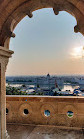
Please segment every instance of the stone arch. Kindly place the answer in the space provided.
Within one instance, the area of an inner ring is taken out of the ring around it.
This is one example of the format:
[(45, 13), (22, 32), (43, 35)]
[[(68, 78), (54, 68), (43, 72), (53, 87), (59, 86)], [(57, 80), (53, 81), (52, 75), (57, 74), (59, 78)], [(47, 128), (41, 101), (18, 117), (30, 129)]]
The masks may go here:
[(69, 13), (75, 17), (77, 21), (77, 25), (74, 27), (74, 31), (82, 33), (84, 36), (84, 6), (84, 2), (81, 0), (58, 0), (35, 0), (37, 1), (31, 0), (22, 0), (16, 1), (18, 0), (11, 1), (13, 0), (7, 0), (9, 1), (3, 0), (5, 1), (1, 1), (0, 4), (1, 5), (0, 8), (1, 13), (0, 18), (1, 16), (0, 27), (0, 46), (1, 46), (5, 47), (9, 49), (9, 42), (11, 37), (15, 37), (15, 34), (13, 32), (14, 29), (19, 22), (27, 15), (31, 18), (33, 16), (32, 13), (33, 11), (44, 8), (53, 8), (54, 13), (57, 15), (59, 14), (59, 11), (65, 11)]
[(1, 79), (0, 77), (1, 82), (0, 87), (0, 98), (2, 98), (0, 102), (0, 119), (1, 123), (0, 127), (1, 133), (0, 137), (3, 139), (6, 138), (8, 139), (9, 138), (7, 134), (6, 133), (6, 112), (5, 108), (6, 104), (6, 98), (5, 100), (6, 95), (5, 82), (5, 73), (7, 64), (9, 59), (13, 53), (13, 51), (8, 50), (9, 48), (9, 42), (11, 37), (15, 37), (15, 35), (13, 32), (14, 29), (19, 22), (27, 15), (31, 18), (32, 16), (32, 12), (39, 9), (46, 8), (53, 8), (53, 10), (56, 15), (59, 14), (59, 11), (65, 11), (69, 13), (75, 17), (77, 21), (77, 25), (74, 27), (74, 31), (82, 33), (84, 36), (84, 1), (82, 0), (0, 0), (0, 71)]

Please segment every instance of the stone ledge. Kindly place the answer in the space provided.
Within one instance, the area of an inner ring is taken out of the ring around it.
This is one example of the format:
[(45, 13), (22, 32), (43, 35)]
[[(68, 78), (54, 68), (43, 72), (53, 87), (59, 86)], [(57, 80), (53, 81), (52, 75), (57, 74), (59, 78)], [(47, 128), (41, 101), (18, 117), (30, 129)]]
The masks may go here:
[(14, 52), (10, 50), (5, 48), (5, 47), (0, 46), (0, 56), (7, 57), (7, 58), (11, 57), (11, 56)]

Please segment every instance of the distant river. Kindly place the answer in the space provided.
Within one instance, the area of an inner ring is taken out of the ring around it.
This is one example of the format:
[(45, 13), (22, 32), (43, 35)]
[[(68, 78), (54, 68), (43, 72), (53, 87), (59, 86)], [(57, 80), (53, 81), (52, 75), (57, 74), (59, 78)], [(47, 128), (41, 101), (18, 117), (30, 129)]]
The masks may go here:
[(75, 86), (71, 85), (62, 85), (64, 86), (59, 86), (62, 91), (68, 90), (73, 91), (73, 90), (78, 88), (80, 86), (74, 85)]
[[(68, 90), (72, 91), (80, 86), (77, 85), (65, 84), (63, 85), (59, 85), (59, 88), (63, 91)], [(9, 84), (13, 87), (21, 87), (23, 85), (21, 84)], [(30, 87), (36, 87), (33, 85), (27, 85)], [(7, 82), (6, 85), (8, 85)]]

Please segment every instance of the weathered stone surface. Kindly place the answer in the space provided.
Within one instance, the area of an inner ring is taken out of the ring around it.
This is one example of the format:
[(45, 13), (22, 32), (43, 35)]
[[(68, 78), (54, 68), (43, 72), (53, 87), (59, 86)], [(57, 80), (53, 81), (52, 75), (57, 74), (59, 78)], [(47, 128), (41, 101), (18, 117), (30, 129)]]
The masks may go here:
[(47, 126), (36, 126), (30, 125), (32, 126), (26, 125), (19, 125), (7, 124), (7, 129), (11, 139), (84, 139), (84, 129), (74, 128), (76, 129), (72, 128), (65, 128), (67, 127), (62, 128), (62, 127), (51, 126), (45, 125)]
[[(84, 102), (84, 97), (67, 97), (56, 97), (50, 96), (52, 97), (44, 96), (7, 96), (6, 98), (7, 102), (6, 106), (9, 111), (7, 115), (6, 114), (7, 122), (8, 123), (14, 123), (27, 124), (44, 125), (53, 125), (58, 126), (75, 127), (84, 127), (84, 106), (83, 108)], [(45, 110), (49, 110), (50, 112), (50, 116), (48, 117), (45, 116), (44, 113)], [(73, 116), (71, 118), (67, 116), (67, 113), (68, 111), (72, 111), (73, 112)], [(27, 114), (28, 115), (24, 114), (24, 109), (27, 109), (29, 113)]]
[(10, 51), (4, 47), (1, 47), (0, 45), (0, 139), (6, 139), (4, 138), (9, 139), (9, 137), (6, 131), (6, 91), (5, 82), (6, 84), (5, 79), (5, 75), (6, 69), (8, 62), (10, 56), (11, 58), (11, 53), (12, 55), (13, 51)]

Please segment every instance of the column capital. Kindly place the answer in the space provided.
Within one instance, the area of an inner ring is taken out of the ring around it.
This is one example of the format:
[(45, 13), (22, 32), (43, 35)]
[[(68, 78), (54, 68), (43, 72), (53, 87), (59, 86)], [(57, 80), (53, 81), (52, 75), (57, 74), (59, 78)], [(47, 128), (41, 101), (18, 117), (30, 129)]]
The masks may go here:
[(6, 71), (6, 67), (8, 63), (9, 59), (12, 55), (14, 52), (4, 47), (0, 46), (0, 63), (3, 64), (3, 65), (5, 68)]
[(14, 52), (4, 47), (0, 46), (0, 58), (1, 56), (5, 58), (10, 58)]

